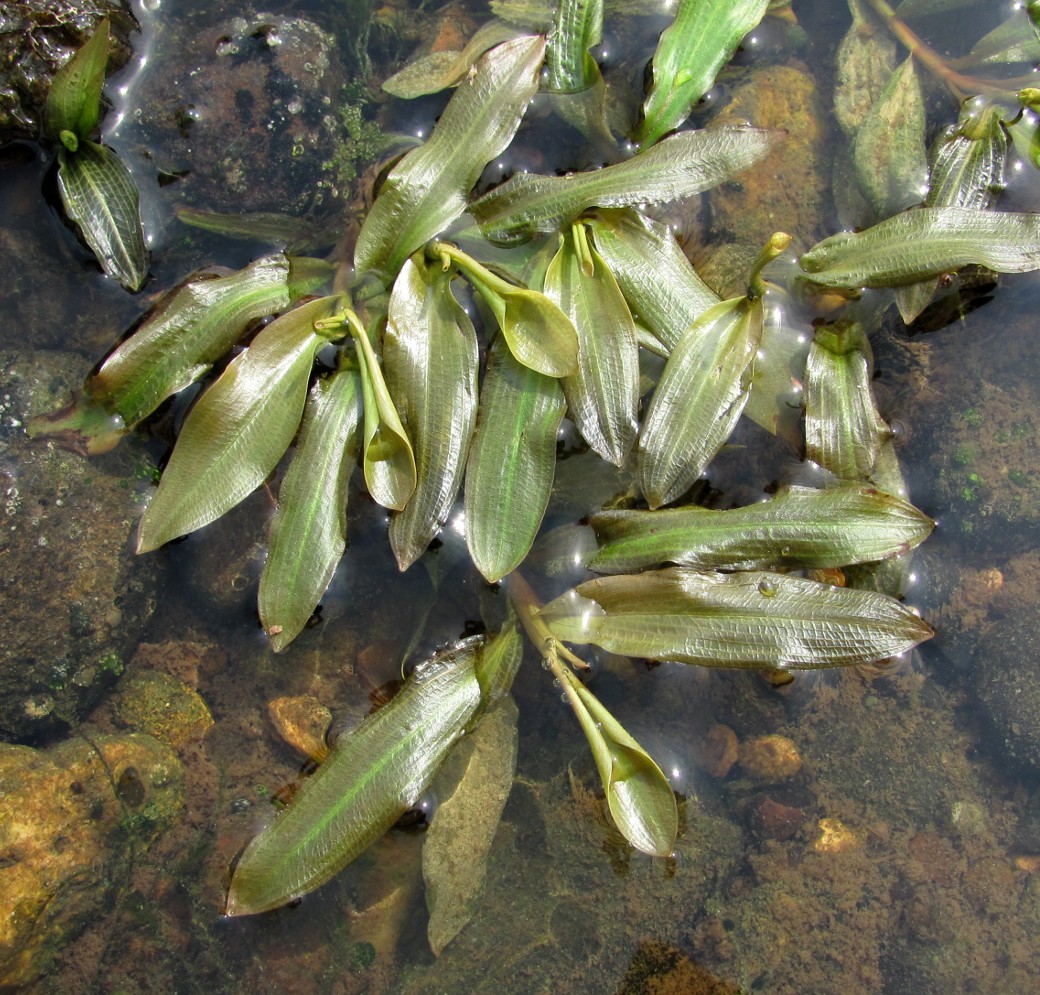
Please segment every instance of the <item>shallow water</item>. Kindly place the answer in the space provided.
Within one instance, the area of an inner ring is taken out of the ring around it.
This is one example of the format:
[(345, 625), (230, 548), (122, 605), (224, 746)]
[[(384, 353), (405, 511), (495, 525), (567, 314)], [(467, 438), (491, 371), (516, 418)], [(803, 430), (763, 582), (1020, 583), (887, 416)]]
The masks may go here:
[[(1040, 751), (1034, 646), (1040, 518), (1038, 352), (1033, 326), (1040, 281), (1029, 273), (964, 291), (960, 309), (907, 331), (891, 309), (873, 337), (878, 405), (901, 430), (898, 450), (912, 500), (940, 524), (915, 557), (908, 597), (938, 633), (904, 660), (870, 670), (800, 674), (780, 688), (755, 673), (596, 659), (594, 691), (661, 764), (686, 802), (674, 857), (656, 861), (631, 851), (603, 817), (596, 775), (579, 729), (530, 650), (516, 684), (521, 723), (518, 775), (491, 853), (487, 884), (472, 921), (437, 959), (428, 950), (421, 870), (422, 829), (395, 830), (334, 880), (290, 909), (232, 921), (222, 917), (229, 865), (243, 845), (274, 816), (271, 796), (298, 778), (302, 758), (279, 739), (267, 714), (278, 696), (309, 695), (331, 710), (340, 729), (357, 720), (406, 664), (471, 627), (502, 598), (472, 571), (454, 525), (435, 554), (401, 576), (385, 541), (385, 517), (354, 480), (349, 509), (350, 548), (314, 625), (282, 656), (271, 654), (256, 619), (255, 594), (272, 500), (262, 489), (222, 521), (153, 555), (157, 604), (115, 697), (106, 698), (75, 732), (92, 739), (133, 727), (171, 738), (184, 771), (184, 810), (149, 848), (132, 784), (114, 783), (126, 822), (93, 862), (100, 899), (55, 941), (40, 992), (744, 992), (795, 993), (1022, 992), (1040, 988), (1040, 806), (1028, 750)], [(64, 356), (68, 386), (92, 366), (157, 294), (205, 263), (241, 266), (262, 248), (187, 229), (174, 216), (173, 205), (283, 210), (288, 185), (312, 183), (305, 209), (324, 222), (339, 209), (321, 163), (322, 114), (301, 111), (299, 172), (288, 176), (258, 100), (304, 101), (276, 70), (246, 83), (248, 68), (269, 58), (232, 47), (270, 42), (269, 7), (263, 35), (202, 3), (151, 4), (140, 59), (114, 82), (108, 140), (132, 163), (145, 195), (154, 279), (134, 298), (104, 279), (43, 198), (46, 165), (34, 149), (3, 167), (0, 206), (10, 272), (1, 293), (5, 367)], [(574, 523), (627, 486), (628, 479), (563, 440), (554, 501), (527, 568), (546, 600), (584, 576), (574, 565), (590, 534)], [(729, 104), (750, 72), (785, 62), (816, 83), (804, 97), (829, 109), (835, 46), (848, 25), (844, 3), (794, 3), (804, 36), (772, 24), (750, 40), (697, 122)], [(798, 450), (744, 423), (709, 471), (710, 497), (721, 507), (753, 500), (775, 479), (799, 479)], [(496, 168), (576, 169), (598, 160), (535, 104), (533, 128)], [(812, 170), (825, 190), (813, 211), (789, 188), (764, 194), (783, 207), (767, 224), (799, 226), (801, 245), (839, 228), (828, 188), (838, 131), (826, 110), (826, 153)], [(658, 28), (648, 18), (607, 19), (606, 69), (638, 82)], [(935, 48), (956, 50), (997, 23), (1013, 4), (982, 4), (918, 23)], [(1001, 210), (1040, 210), (1040, 180), (1033, 166), (1017, 160)], [(372, 45), (380, 55), (407, 55), (408, 10), (385, 7)], [(206, 90), (203, 70), (175, 53), (196, 44), (241, 93), (232, 127), (226, 93)], [(145, 438), (122, 443), (140, 464), (161, 459), (183, 405)], [(444, 100), (388, 109), (385, 128), (428, 131)], [(718, 235), (722, 205), (707, 216), (697, 205), (665, 216), (692, 239)], [(172, 674), (158, 716), (134, 711), (125, 688)], [(1021, 688), (1023, 728), (1012, 729), (993, 686)], [(98, 472), (128, 476), (127, 514), (135, 514), (149, 483), (101, 460)], [(957, 105), (936, 86), (928, 94), (933, 125), (953, 121)], [(183, 129), (162, 128), (159, 98), (184, 105)], [(334, 11), (301, 2), (286, 9), (331, 27)], [(717, 745), (731, 735), (740, 743), (740, 762), (723, 770)], [(209, 709), (212, 728), (190, 711), (197, 695)], [(720, 249), (713, 243), (692, 251), (709, 261)], [(744, 234), (761, 238), (753, 215)]]

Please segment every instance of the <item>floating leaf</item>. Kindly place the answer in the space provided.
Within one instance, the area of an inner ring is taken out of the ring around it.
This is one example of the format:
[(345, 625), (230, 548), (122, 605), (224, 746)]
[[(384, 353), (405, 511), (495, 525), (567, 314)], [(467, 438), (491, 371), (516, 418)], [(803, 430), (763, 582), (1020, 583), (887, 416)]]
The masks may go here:
[[(988, 209), (1006, 184), (1005, 174), (1008, 146), (1008, 139), (1001, 120), (1002, 109), (980, 98), (965, 102), (957, 126), (946, 129), (934, 143), (931, 154), (930, 187), (924, 206), (933, 207), (953, 206), (983, 210)], [(896, 302), (904, 322), (909, 324), (917, 318), (931, 300), (938, 286), (939, 278), (933, 277), (928, 280), (896, 288)]]
[(435, 267), (427, 268), (417, 255), (406, 262), (394, 285), (390, 300), (388, 322), (383, 341), (383, 358), (386, 382), (414, 446), (417, 477), (415, 490), (404, 509), (393, 515), (389, 531), (390, 542), (401, 571), (408, 568), (425, 550), (449, 516), (461, 485), (477, 409), (478, 344), (472, 322), (451, 294), (451, 275)]
[(617, 282), (602, 259), (588, 243), (584, 225), (574, 225), (548, 268), (545, 280), (545, 292), (568, 317), (578, 331), (578, 373), (562, 379), (569, 415), (590, 447), (606, 460), (619, 466), (624, 462), (636, 436), (639, 389), (638, 344), (634, 322)]
[(840, 233), (821, 241), (798, 260), (809, 281), (823, 286), (841, 288), (888, 287), (901, 285), (975, 264), (1003, 273), (1025, 272), (1040, 268), (1040, 215), (976, 210), (968, 208), (947, 207), (939, 208), (917, 208), (889, 218), (860, 233)]
[(425, 835), (422, 858), (423, 874), (429, 919), (427, 933), (432, 951), (437, 957), (474, 915), (484, 885), (491, 846), (514, 780), (517, 751), (517, 708), (511, 696), (506, 696), (486, 711), (475, 729), (453, 748), (436, 776), (433, 788), (439, 800), (436, 815)]
[(540, 615), (557, 638), (578, 644), (593, 643), (611, 652), (635, 657), (731, 667), (814, 668), (871, 662), (898, 654), (931, 637), (933, 631), (919, 616), (896, 600), (876, 593), (830, 586), (796, 576), (756, 571), (729, 574), (707, 573), (676, 566), (665, 570), (600, 578), (582, 584), (544, 607)]
[(519, 242), (537, 234), (550, 234), (561, 229), (591, 207), (622, 207), (669, 201), (694, 195), (735, 176), (761, 159), (782, 136), (779, 132), (743, 127), (730, 127), (679, 133), (628, 160), (595, 171), (557, 176), (519, 173), (474, 203), (471, 209), (487, 238), (505, 244)]
[(196, 381), (239, 340), (253, 321), (282, 310), (326, 281), (331, 268), (317, 259), (291, 259), (279, 253), (263, 257), (238, 272), (219, 275), (212, 271), (198, 274), (165, 298), (144, 324), (107, 358), (98, 372), (87, 381), (87, 392), (93, 400), (120, 415), (129, 429), (153, 412), (166, 399)]
[(325, 762), (304, 783), (272, 825), (248, 844), (233, 873), (225, 911), (228, 916), (260, 913), (290, 902), (329, 880), (389, 829), (404, 811), (415, 804), (453, 745), (458, 741), (480, 702), (480, 689), (473, 672), (483, 638), (473, 637), (416, 668), (400, 692), (389, 703), (363, 720), (360, 726), (336, 739)]
[(842, 479), (865, 480), (874, 472), (881, 445), (891, 437), (891, 431), (878, 412), (871, 392), (872, 358), (868, 341), (861, 327), (846, 321), (818, 328), (806, 365), (805, 392), (806, 457)]
[(877, 217), (883, 218), (924, 200), (928, 187), (928, 172), (925, 139), (926, 116), (922, 91), (917, 77), (914, 58), (910, 56), (894, 71), (885, 87), (863, 121), (855, 137), (852, 159), (859, 185)]
[(608, 809), (615, 824), (627, 841), (638, 850), (653, 856), (666, 857), (671, 854), (678, 829), (678, 814), (674, 793), (668, 780), (653, 759), (587, 688), (575, 679), (568, 681), (569, 698), (591, 748), (605, 793)]
[(643, 493), (651, 509), (672, 502), (689, 489), (728, 439), (747, 400), (751, 382), (751, 365), (760, 341), (762, 326), (762, 302), (751, 302), (744, 298), (736, 298), (714, 305), (693, 322), (669, 358), (647, 410), (639, 438), (639, 474)]
[(372, 269), (387, 278), (394, 276), (409, 255), (443, 230), (466, 210), (468, 195), (484, 167), (509, 144), (538, 85), (538, 72), (544, 53), (544, 38), (523, 36), (488, 51), (452, 97), (425, 145), (408, 153), (389, 174), (358, 235), (354, 263), (359, 275)]
[(342, 369), (329, 377), (317, 380), (310, 389), (295, 455), (279, 489), (279, 506), (270, 528), (267, 560), (260, 580), (258, 602), (260, 619), (275, 652), (283, 650), (303, 629), (326, 590), (346, 547), (346, 512), (349, 480), (357, 459), (361, 421), (363, 413), (360, 377), (356, 369)]
[(438, 92), (461, 81), (485, 52), (497, 45), (515, 38), (518, 33), (515, 28), (499, 20), (492, 20), (477, 30), (462, 51), (447, 51), (433, 52), (415, 60), (383, 82), (382, 90), (404, 100)]
[(348, 312), (347, 318), (356, 347), (362, 382), (365, 417), (363, 467), (366, 485), (372, 498), (385, 508), (400, 511), (406, 506), (416, 486), (417, 472), (412, 445), (386, 384), (381, 366), (368, 335), (352, 313)]
[(602, 37), (603, 15), (603, 0), (559, 0), (553, 31), (548, 36), (546, 54), (546, 86), (550, 92), (563, 94), (574, 93), (587, 89), (599, 76), (599, 71), (588, 50), (600, 43)]
[(106, 274), (131, 291), (139, 290), (147, 275), (148, 257), (140, 215), (138, 191), (128, 170), (115, 153), (104, 146), (81, 140), (75, 154), (63, 149), (59, 152), (58, 186), (65, 212), (76, 224)]
[(689, 115), (692, 108), (714, 84), (718, 72), (734, 54), (742, 39), (760, 23), (768, 8), (768, 0), (681, 0), (673, 23), (662, 33), (651, 64), (652, 80), (650, 92), (643, 107), (643, 119), (635, 132), (635, 141), (644, 146), (650, 145), (680, 125)]
[(309, 302), (271, 323), (256, 336), (251, 345), (231, 362), (217, 381), (200, 397), (186, 419), (158, 489), (139, 525), (137, 552), (144, 553), (214, 521), (252, 492), (272, 471), (292, 441), (302, 416), (313, 359), (325, 339), (314, 330), (314, 322), (329, 315), (339, 298), (329, 297)]
[(668, 227), (631, 210), (598, 212), (589, 222), (594, 244), (615, 277), (636, 320), (646, 325), (668, 352), (674, 349), (691, 323), (720, 299), (701, 280)]
[(106, 17), (99, 24), (89, 40), (54, 74), (44, 111), (44, 129), (47, 137), (54, 141), (60, 141), (71, 151), (76, 152), (79, 140), (88, 138), (97, 126), (100, 114), (100, 105), (109, 53), (110, 39), (110, 22)]
[(578, 334), (568, 316), (543, 293), (511, 284), (453, 246), (435, 242), (430, 251), (443, 259), (446, 265), (453, 261), (478, 291), (494, 315), (505, 340), (514, 356), (520, 363), (548, 376), (561, 377), (576, 372), (578, 357)]
[(794, 486), (783, 486), (770, 500), (731, 510), (713, 510), (695, 506), (655, 511), (606, 511), (592, 516), (591, 523), (601, 547), (587, 563), (590, 569), (603, 573), (625, 573), (669, 563), (701, 569), (827, 568), (890, 558), (919, 544), (931, 533), (934, 523), (907, 502), (868, 486), (849, 483), (822, 489)]
[(550, 630), (536, 595), (519, 572), (513, 572), (506, 581), (506, 588), (518, 618), (532, 641), (544, 655), (544, 663), (561, 686), (590, 744), (606, 796), (608, 807), (617, 827), (630, 843), (643, 852), (657, 856), (669, 856), (677, 832), (678, 820), (674, 794), (668, 781), (652, 759), (611, 714), (581, 683), (560, 657), (587, 671), (588, 665), (562, 645)]
[(467, 542), (473, 562), (487, 580), (493, 583), (512, 571), (525, 557), (540, 526), (551, 492), (556, 456), (556, 437), (566, 406), (559, 382), (520, 365), (500, 338), (489, 349), (487, 372), (481, 389), (476, 429), (467, 466), (464, 494)]

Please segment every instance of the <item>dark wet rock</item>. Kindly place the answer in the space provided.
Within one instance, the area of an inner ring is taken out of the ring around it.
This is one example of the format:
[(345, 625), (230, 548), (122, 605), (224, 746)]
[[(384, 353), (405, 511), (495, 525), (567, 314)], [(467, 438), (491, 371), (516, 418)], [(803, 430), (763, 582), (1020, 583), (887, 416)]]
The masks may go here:
[(87, 41), (103, 18), (109, 17), (112, 37), (108, 67), (109, 74), (122, 66), (129, 60), (131, 34), (137, 26), (128, 4), (122, 0), (81, 0), (75, 3), (64, 0), (6, 0), (0, 9), (0, 145), (19, 139), (36, 139), (40, 131), (42, 113), (53, 74)]
[(183, 772), (179, 762), (170, 749), (147, 735), (98, 736), (90, 742), (77, 738), (45, 751), (0, 743), (0, 880), (5, 912), (0, 919), (0, 989), (6, 991), (28, 985), (47, 970), (65, 946), (113, 900), (133, 851), (138, 858), (170, 828), (183, 806)]
[(147, 146), (160, 168), (178, 177), (177, 192), (190, 207), (233, 212), (272, 211), (298, 215), (333, 200), (335, 192), (330, 163), (344, 137), (344, 123), (339, 114), (354, 67), (343, 63), (350, 46), (340, 46), (331, 32), (306, 18), (259, 12), (223, 13), (201, 8), (165, 17), (151, 58), (132, 88), (120, 141)]
[(975, 663), (974, 682), (979, 700), (992, 730), (992, 744), (999, 754), (1014, 765), (1034, 775), (1040, 774), (1040, 681), (1037, 676), (1036, 661), (1040, 652), (1040, 612), (1035, 602), (1022, 602), (1016, 611), (993, 625), (982, 642)]
[(87, 460), (46, 440), (29, 441), (23, 430), (29, 416), (67, 402), (69, 387), (81, 381), (84, 371), (77, 360), (55, 353), (8, 353), (0, 355), (0, 560), (0, 599), (4, 606), (5, 636), (0, 652), (0, 738), (18, 739), (45, 733), (84, 713), (118, 677), (153, 608), (157, 559), (133, 557), (130, 541), (136, 522), (135, 492), (151, 474), (147, 461), (128, 444), (107, 457)]

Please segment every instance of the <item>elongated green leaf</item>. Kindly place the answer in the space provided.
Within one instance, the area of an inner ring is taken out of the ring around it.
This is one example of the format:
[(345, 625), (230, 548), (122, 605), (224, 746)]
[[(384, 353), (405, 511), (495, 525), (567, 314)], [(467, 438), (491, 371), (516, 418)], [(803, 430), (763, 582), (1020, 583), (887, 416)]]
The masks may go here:
[(922, 91), (917, 76), (914, 57), (910, 56), (895, 70), (857, 132), (853, 146), (853, 164), (860, 188), (878, 218), (884, 218), (924, 200), (928, 189), (927, 151), (925, 141), (926, 116)]
[(303, 785), (271, 826), (248, 844), (234, 870), (225, 911), (229, 916), (259, 913), (290, 902), (329, 880), (390, 828), (403, 812), (417, 801), (480, 703), (480, 689), (472, 669), (483, 639), (476, 637), (416, 668), (400, 692), (388, 703), (334, 743), (327, 759)]
[(672, 502), (689, 489), (728, 439), (747, 400), (751, 381), (751, 366), (762, 335), (762, 301), (749, 302), (746, 298), (736, 298), (714, 305), (693, 322), (669, 358), (647, 410), (639, 438), (639, 471), (642, 491), (651, 509)]
[(566, 406), (560, 382), (518, 364), (502, 340), (498, 338), (489, 351), (487, 372), (481, 389), (476, 429), (467, 466), (464, 494), (467, 541), (473, 562), (488, 581), (495, 582), (510, 572), (524, 559), (540, 526), (551, 491), (556, 457), (556, 437)]
[(578, 335), (570, 319), (556, 304), (542, 293), (511, 284), (454, 247), (443, 243), (435, 243), (431, 250), (443, 258), (446, 264), (454, 262), (479, 292), (493, 313), (509, 348), (518, 361), (536, 371), (552, 377), (561, 377), (576, 372), (578, 359)]
[(553, 93), (575, 93), (590, 87), (599, 76), (599, 72), (588, 50), (601, 42), (603, 21), (603, 0), (559, 0), (554, 27), (548, 38), (546, 53), (546, 86)]
[(868, 341), (860, 326), (844, 321), (818, 328), (806, 365), (805, 392), (806, 457), (843, 479), (862, 480), (870, 477), (876, 467), (880, 446), (891, 437), (891, 431), (878, 412), (871, 392), (872, 360)]
[(976, 210), (967, 207), (916, 208), (885, 220), (860, 233), (840, 233), (825, 239), (800, 257), (799, 263), (811, 282), (824, 286), (846, 288), (898, 286), (974, 264), (1004, 273), (1026, 272), (1040, 267), (1040, 215)]
[(564, 227), (591, 207), (622, 207), (669, 201), (699, 193), (736, 175), (760, 160), (783, 135), (779, 132), (743, 127), (729, 127), (679, 133), (628, 160), (594, 171), (563, 176), (549, 176), (520, 173), (475, 202), (471, 209), (487, 238), (505, 244), (520, 242), (536, 234), (550, 234)]
[(339, 299), (331, 296), (307, 303), (276, 320), (259, 333), (248, 348), (230, 363), (219, 379), (199, 398), (184, 424), (157, 491), (140, 523), (136, 550), (141, 554), (212, 522), (246, 497), (270, 474), (294, 438), (303, 410), (314, 356), (325, 339), (313, 329), (313, 322), (329, 315)]
[(949, 206), (979, 209), (989, 208), (1006, 185), (1006, 163), (1008, 143), (1001, 119), (1004, 112), (999, 106), (978, 98), (966, 103), (956, 126), (943, 132), (934, 144), (931, 157), (930, 188), (925, 205), (931, 207)]
[(607, 511), (592, 516), (591, 524), (601, 545), (587, 566), (601, 573), (625, 573), (669, 563), (703, 569), (825, 568), (889, 558), (916, 546), (930, 534), (934, 523), (909, 503), (871, 487), (850, 483), (822, 489), (794, 486), (782, 487), (772, 499), (737, 509), (720, 511), (693, 506), (657, 511)]
[(678, 828), (678, 810), (670, 783), (653, 759), (586, 687), (574, 680), (571, 703), (589, 742), (605, 792), (608, 808), (617, 828), (635, 849), (653, 856), (665, 857), (671, 854)]
[(466, 210), (466, 199), (484, 167), (509, 144), (538, 85), (538, 71), (544, 54), (544, 38), (524, 36), (495, 47), (480, 60), (475, 71), (456, 91), (426, 143), (408, 154), (389, 174), (359, 234), (354, 261), (358, 273), (374, 270), (391, 280), (408, 256), (443, 230)]
[(332, 246), (336, 240), (335, 228), (311, 218), (275, 212), (259, 212), (239, 213), (206, 211), (179, 204), (174, 209), (178, 220), (185, 224), (231, 238), (263, 243), (283, 250), (288, 253), (311, 252)]
[(438, 956), (473, 916), (483, 889), (489, 854), (515, 775), (518, 736), (517, 729), (518, 710), (511, 696), (506, 696), (486, 711), (475, 730), (453, 748), (433, 783), (439, 802), (436, 815), (424, 838), (422, 860), (426, 902), (429, 913), (427, 933), (432, 952)]
[(638, 342), (634, 322), (617, 282), (603, 260), (588, 243), (583, 225), (574, 225), (546, 273), (545, 292), (569, 318), (578, 332), (578, 373), (562, 379), (569, 415), (590, 447), (606, 460), (619, 466), (623, 464), (636, 437), (639, 387)]
[(477, 411), (478, 346), (473, 324), (450, 291), (451, 274), (434, 267), (427, 268), (417, 256), (407, 262), (395, 282), (390, 300), (388, 324), (383, 343), (383, 357), (387, 386), (414, 446), (417, 477), (415, 490), (404, 509), (393, 515), (388, 533), (400, 570), (407, 569), (423, 552), (446, 521), (460, 489)]
[(412, 445), (386, 384), (381, 366), (366, 332), (357, 324), (351, 321), (351, 332), (355, 342), (362, 381), (365, 417), (363, 468), (367, 487), (374, 500), (385, 508), (398, 511), (406, 506), (416, 486), (417, 472)]
[[(952, 206), (983, 210), (989, 208), (1006, 184), (1005, 170), (1008, 148), (1008, 139), (1001, 120), (1002, 109), (979, 97), (964, 104), (957, 126), (946, 129), (934, 143), (931, 154), (929, 193), (924, 206), (933, 207)], [(912, 323), (930, 302), (938, 285), (939, 277), (896, 288), (896, 304), (905, 323)]]
[(59, 154), (58, 186), (65, 212), (76, 224), (106, 274), (131, 291), (139, 290), (147, 275), (148, 257), (140, 215), (138, 191), (126, 167), (110, 149), (92, 142), (80, 141), (78, 149), (74, 154), (62, 149)]
[(317, 380), (309, 392), (296, 452), (279, 489), (279, 506), (271, 525), (267, 558), (260, 581), (258, 601), (260, 619), (275, 652), (281, 651), (301, 632), (327, 588), (346, 547), (346, 513), (349, 479), (357, 460), (363, 411), (360, 377), (356, 369), (343, 369), (324, 379)]
[(446, 51), (434, 52), (415, 60), (383, 82), (382, 90), (398, 98), (409, 99), (437, 92), (460, 82), (484, 53), (494, 46), (510, 40), (519, 34), (517, 29), (499, 20), (492, 20), (477, 30), (462, 51)]
[(635, 140), (643, 146), (650, 145), (686, 120), (692, 108), (714, 84), (718, 72), (733, 55), (742, 39), (759, 24), (767, 10), (769, 0), (681, 0), (673, 23), (662, 34), (652, 61), (652, 82), (650, 92), (643, 107), (643, 118), (635, 133)]
[(238, 272), (219, 275), (213, 271), (200, 273), (166, 297), (145, 323), (107, 358), (98, 373), (87, 380), (87, 392), (93, 400), (121, 416), (128, 429), (156, 410), (161, 402), (198, 379), (241, 338), (248, 327), (259, 318), (288, 308), (294, 301), (313, 290), (328, 278), (329, 267), (318, 260), (291, 259), (279, 253), (263, 257)]
[(755, 571), (729, 574), (703, 573), (680, 567), (638, 574), (606, 577), (584, 583), (542, 608), (541, 616), (558, 639), (576, 643), (595, 643), (610, 652), (636, 657), (727, 667), (817, 668), (875, 661), (903, 652), (933, 635), (931, 628), (913, 611), (893, 599), (871, 592), (834, 587), (795, 576)]
[(719, 302), (719, 298), (701, 281), (670, 230), (665, 226), (632, 210), (599, 212), (589, 222), (595, 246), (615, 277), (637, 321), (643, 323), (669, 352), (676, 346), (691, 323), (710, 307)]
[[(47, 137), (54, 141), (61, 141), (76, 152), (77, 140), (87, 139), (98, 125), (101, 97), (109, 55), (110, 35), (109, 19), (105, 18), (101, 21), (91, 37), (54, 75), (45, 105), (44, 126)], [(64, 137), (61, 132), (71, 133), (72, 139)]]

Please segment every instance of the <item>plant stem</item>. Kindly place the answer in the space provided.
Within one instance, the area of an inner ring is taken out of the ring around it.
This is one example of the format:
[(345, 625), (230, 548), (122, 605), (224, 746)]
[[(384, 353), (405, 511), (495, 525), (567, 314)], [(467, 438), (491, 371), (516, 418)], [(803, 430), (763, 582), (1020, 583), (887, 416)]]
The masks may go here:
[(867, 0), (875, 12), (884, 21), (889, 31), (922, 65), (947, 86), (956, 97), (962, 101), (972, 95), (985, 94), (1007, 96), (1014, 93), (1021, 80), (999, 80), (975, 77), (957, 72), (941, 55), (929, 46), (901, 19), (886, 0)]
[(587, 671), (591, 669), (589, 665), (556, 639), (539, 615), (539, 611), (542, 606), (533, 590), (519, 572), (515, 571), (504, 580), (505, 586), (521, 624), (530, 639), (547, 660), (552, 656), (559, 665), (558, 657), (562, 656), (578, 670)]

